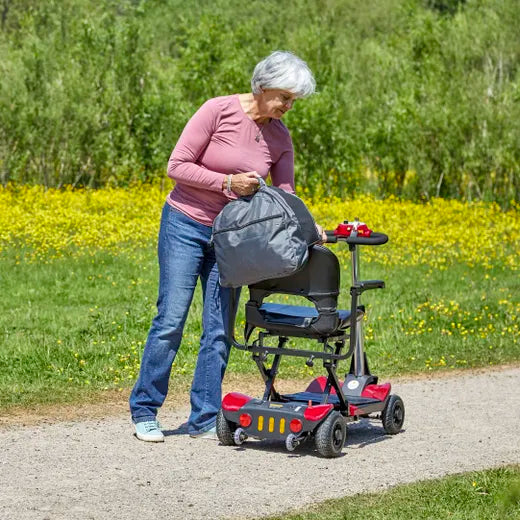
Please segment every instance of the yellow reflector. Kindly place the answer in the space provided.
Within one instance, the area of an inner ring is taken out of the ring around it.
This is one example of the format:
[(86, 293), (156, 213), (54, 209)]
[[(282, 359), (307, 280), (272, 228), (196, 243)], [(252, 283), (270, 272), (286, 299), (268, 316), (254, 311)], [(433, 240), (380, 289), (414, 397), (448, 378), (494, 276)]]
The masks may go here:
[(285, 419), (281, 417), (279, 425), (279, 430), (281, 434), (283, 434), (285, 430)]
[(268, 429), (269, 427), (269, 432), (273, 432), (274, 430), (274, 417), (270, 417), (269, 420), (269, 424)]
[(263, 416), (259, 416), (258, 419), (258, 431), (262, 431), (263, 429), (263, 424), (264, 420)]

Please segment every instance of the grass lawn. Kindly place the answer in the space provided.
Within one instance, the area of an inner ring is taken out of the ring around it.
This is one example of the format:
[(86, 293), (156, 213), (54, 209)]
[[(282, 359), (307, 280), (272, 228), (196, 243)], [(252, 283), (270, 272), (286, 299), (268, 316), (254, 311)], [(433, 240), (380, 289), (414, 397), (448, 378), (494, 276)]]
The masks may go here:
[(429, 520), (517, 520), (520, 516), (520, 465), (470, 473), (396, 487), (381, 493), (362, 494), (335, 500), (330, 500), (313, 506), (305, 511), (269, 517), (269, 520)]
[[(128, 253), (65, 256), (46, 263), (20, 260), (20, 251), (4, 251), (0, 264), (0, 408), (16, 405), (75, 401), (100, 390), (130, 387), (137, 377), (140, 357), (150, 322), (154, 314), (158, 271), (154, 246)], [(387, 289), (365, 293), (362, 298), (368, 309), (366, 346), (372, 371), (382, 376), (495, 365), (518, 361), (520, 357), (520, 335), (517, 318), (520, 302), (520, 280), (515, 272), (502, 268), (469, 267), (463, 264), (455, 264), (448, 269), (437, 270), (424, 266), (394, 266), (371, 261), (362, 266), (362, 275), (367, 278), (379, 278), (386, 281)], [(200, 330), (201, 294), (198, 288), (186, 327), (183, 344), (174, 365), (173, 377), (189, 378), (195, 366)], [(324, 372), (317, 362), (312, 370), (299, 359), (287, 359), (282, 362), (280, 377), (311, 378)], [(229, 366), (230, 372), (256, 374), (256, 366), (246, 353), (233, 349)], [(343, 287), (342, 308), (348, 308), (349, 271), (346, 266), (342, 275)], [(341, 250), (342, 245), (333, 245), (335, 251)], [(243, 320), (239, 314), (237, 331)]]

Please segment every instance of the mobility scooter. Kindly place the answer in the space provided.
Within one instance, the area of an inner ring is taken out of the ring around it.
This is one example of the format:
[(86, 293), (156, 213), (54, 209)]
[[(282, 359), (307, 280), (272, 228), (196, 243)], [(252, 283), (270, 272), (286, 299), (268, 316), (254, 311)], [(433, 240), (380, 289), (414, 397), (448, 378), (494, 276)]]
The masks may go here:
[[(234, 315), (230, 327), (231, 343), (237, 348), (251, 352), (265, 383), (265, 391), (262, 398), (256, 398), (236, 392), (225, 394), (217, 419), (217, 436), (223, 445), (241, 445), (248, 437), (283, 441), (288, 451), (293, 451), (304, 441), (313, 440), (317, 451), (321, 456), (329, 458), (340, 456), (346, 440), (347, 423), (363, 418), (380, 418), (385, 432), (393, 435), (400, 431), (404, 421), (405, 410), (402, 398), (392, 393), (390, 383), (378, 384), (378, 378), (370, 373), (363, 343), (363, 320), (365, 308), (360, 302), (361, 294), (368, 290), (385, 288), (382, 280), (361, 280), (359, 276), (359, 246), (378, 246), (386, 243), (388, 238), (385, 234), (373, 232), (364, 224), (357, 220), (339, 225), (334, 231), (326, 231), (328, 243), (347, 242), (351, 255), (350, 310), (338, 310), (337, 305), (340, 288), (340, 266), (336, 255), (322, 245), (311, 246), (308, 260), (304, 267), (292, 275), (249, 285), (249, 299), (245, 307), (244, 343), (239, 343), (234, 336)], [(317, 360), (322, 363), (327, 375), (318, 377), (302, 392), (282, 395), (276, 391), (274, 383), (282, 356), (296, 356), (304, 358), (310, 368)], [(300, 306), (263, 302), (271, 294), (299, 295), (314, 306)], [(318, 348), (291, 348), (287, 344), (290, 337), (315, 339)], [(344, 381), (340, 381), (336, 372), (339, 361), (351, 358), (350, 369)], [(256, 339), (250, 342), (254, 329), (260, 329)], [(266, 339), (270, 337), (277, 337), (277, 347)], [(272, 360), (267, 367), (269, 355)]]

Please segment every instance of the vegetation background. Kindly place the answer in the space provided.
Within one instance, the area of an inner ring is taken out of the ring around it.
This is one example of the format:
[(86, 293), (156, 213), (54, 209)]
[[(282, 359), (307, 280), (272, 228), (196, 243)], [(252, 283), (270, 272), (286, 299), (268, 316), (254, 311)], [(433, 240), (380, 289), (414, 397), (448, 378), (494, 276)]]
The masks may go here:
[(306, 59), (315, 73), (319, 92), (287, 116), (297, 152), (298, 183), (312, 195), (331, 192), (342, 195), (362, 192), (424, 200), (437, 196), (498, 201), (503, 207), (519, 197), (520, 129), (520, 13), (517, 0), (272, 0), (241, 2), (231, 0), (0, 0), (0, 182), (39, 183), (49, 187), (119, 185), (163, 177), (167, 158), (188, 117), (209, 97), (247, 91), (254, 63), (275, 49), (289, 49)]

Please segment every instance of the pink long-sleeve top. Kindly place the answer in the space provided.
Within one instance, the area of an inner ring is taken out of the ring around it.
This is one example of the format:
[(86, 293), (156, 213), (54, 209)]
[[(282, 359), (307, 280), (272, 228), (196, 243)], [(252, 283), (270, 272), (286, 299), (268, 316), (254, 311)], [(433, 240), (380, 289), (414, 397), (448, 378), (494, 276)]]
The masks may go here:
[(194, 114), (185, 127), (171, 155), (168, 165), (168, 176), (176, 182), (174, 189), (168, 194), (167, 203), (193, 219), (205, 225), (212, 226), (214, 219), (227, 202), (238, 197), (234, 193), (229, 194), (221, 188), (227, 175), (255, 171), (265, 179), (269, 173), (273, 185), (290, 192), (294, 192), (294, 155), (291, 137), (285, 125), (279, 120), (273, 119), (263, 126), (259, 125), (246, 115), (240, 103), (238, 94), (210, 99)]

